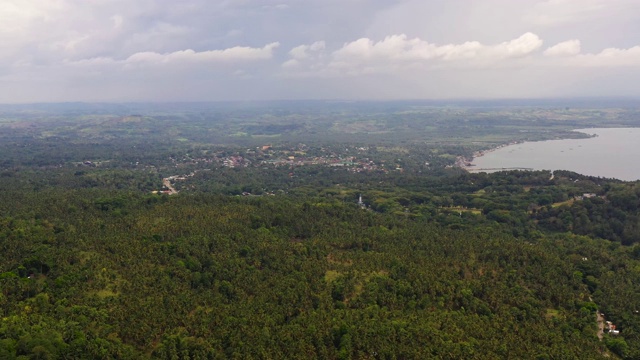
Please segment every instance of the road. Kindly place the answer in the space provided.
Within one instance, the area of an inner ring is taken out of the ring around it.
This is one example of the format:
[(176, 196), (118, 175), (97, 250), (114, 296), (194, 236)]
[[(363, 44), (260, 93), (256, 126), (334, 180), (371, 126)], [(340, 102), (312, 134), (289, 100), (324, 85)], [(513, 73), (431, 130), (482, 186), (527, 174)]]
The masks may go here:
[(169, 195), (173, 195), (178, 193), (178, 192), (172, 185), (168, 177), (163, 179), (163, 184), (169, 191)]
[(598, 332), (597, 335), (600, 341), (602, 341), (604, 336), (604, 329), (605, 327), (604, 320), (605, 322), (604, 318), (600, 312), (601, 311), (596, 311), (596, 316), (598, 328)]

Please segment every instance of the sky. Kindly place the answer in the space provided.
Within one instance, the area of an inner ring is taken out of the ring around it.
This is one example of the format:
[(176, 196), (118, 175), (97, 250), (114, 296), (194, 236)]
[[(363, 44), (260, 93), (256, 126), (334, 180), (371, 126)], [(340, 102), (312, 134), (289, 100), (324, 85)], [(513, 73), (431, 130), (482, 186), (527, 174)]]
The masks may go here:
[(304, 99), (383, 100), (406, 99), (483, 99), (577, 97), (640, 97), (640, 0), (177, 0), (0, 0), (0, 103), (59, 102), (75, 101), (98, 102), (138, 102)]

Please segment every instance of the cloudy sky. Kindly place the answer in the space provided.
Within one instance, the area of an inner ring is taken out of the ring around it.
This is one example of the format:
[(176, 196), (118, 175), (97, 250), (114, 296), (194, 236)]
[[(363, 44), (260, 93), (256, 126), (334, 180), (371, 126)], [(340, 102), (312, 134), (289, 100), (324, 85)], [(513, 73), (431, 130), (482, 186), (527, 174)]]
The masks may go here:
[(382, 99), (523, 98), (589, 96), (617, 96), (640, 97), (640, 0), (231, 0), (0, 0), (0, 103), (74, 101), (190, 101), (304, 99)]

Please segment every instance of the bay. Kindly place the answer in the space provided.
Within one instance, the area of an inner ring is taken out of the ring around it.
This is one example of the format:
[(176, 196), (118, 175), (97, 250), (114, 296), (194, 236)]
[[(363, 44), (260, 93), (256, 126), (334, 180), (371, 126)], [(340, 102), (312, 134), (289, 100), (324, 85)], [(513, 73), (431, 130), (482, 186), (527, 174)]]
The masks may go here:
[(485, 169), (518, 168), (527, 168), (535, 170), (569, 170), (585, 175), (613, 178), (629, 181), (640, 180), (640, 128), (593, 128), (574, 130), (596, 136), (588, 139), (571, 139), (521, 143), (507, 146), (486, 153), (482, 156), (474, 158), (472, 162), (474, 166), (467, 169), (476, 172)]

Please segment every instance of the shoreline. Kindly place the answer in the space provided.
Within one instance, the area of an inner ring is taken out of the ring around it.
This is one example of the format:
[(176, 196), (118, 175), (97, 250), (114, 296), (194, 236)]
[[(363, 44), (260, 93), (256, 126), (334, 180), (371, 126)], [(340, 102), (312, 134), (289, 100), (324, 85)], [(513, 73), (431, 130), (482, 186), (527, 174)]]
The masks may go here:
[[(588, 130), (574, 129), (580, 136), (567, 139), (556, 139), (548, 141), (524, 141), (528, 144), (513, 146), (504, 150), (505, 143), (490, 149), (473, 152), (473, 158), (470, 151), (466, 156), (457, 157), (455, 166), (469, 173), (485, 172), (489, 173), (504, 170), (524, 170), (529, 167), (539, 170), (566, 170), (587, 176), (617, 179), (626, 182), (640, 181), (640, 172), (638, 167), (632, 165), (637, 162), (639, 128), (623, 127), (625, 128), (589, 128)], [(497, 154), (491, 152), (501, 149)], [(489, 154), (486, 158), (478, 157)]]
[[(474, 152), (470, 157), (460, 156), (457, 157), (454, 166), (462, 169), (468, 172), (479, 171), (484, 171), (481, 169), (475, 168), (475, 165), (471, 163), (477, 158), (481, 157), (487, 154), (501, 149), (505, 147), (514, 145), (526, 142), (521, 140), (519, 141), (513, 141), (503, 144), (501, 144), (495, 147), (484, 150), (479, 150)], [(490, 169), (495, 170), (496, 169)]]
[[(513, 170), (531, 170), (528, 168), (496, 168), (486, 169), (476, 168), (473, 162), (476, 158), (479, 158), (487, 154), (501, 149), (505, 147), (529, 142), (531, 140), (515, 140), (510, 142), (498, 145), (498, 146), (484, 150), (475, 151), (470, 157), (460, 156), (457, 157), (453, 167), (458, 167), (470, 173), (488, 171)], [(598, 137), (600, 135), (587, 131), (599, 128), (583, 128), (579, 129), (574, 129), (570, 131), (586, 134), (588, 137), (586, 139)], [(572, 139), (570, 138), (556, 138), (558, 139), (539, 140), (542, 141), (561, 140)]]

